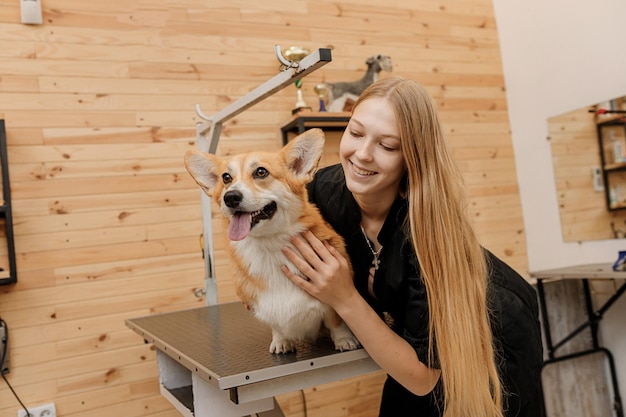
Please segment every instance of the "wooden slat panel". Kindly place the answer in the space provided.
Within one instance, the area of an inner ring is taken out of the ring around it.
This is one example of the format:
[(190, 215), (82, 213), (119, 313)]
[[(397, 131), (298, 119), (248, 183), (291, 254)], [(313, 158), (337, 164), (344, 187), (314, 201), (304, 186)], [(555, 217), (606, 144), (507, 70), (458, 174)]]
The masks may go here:
[[(395, 74), (419, 80), (434, 97), (450, 144), (466, 177), (471, 199), (470, 211), (483, 244), (525, 274), (526, 250), (500, 55), (492, 3), (486, 0), (416, 1), (343, 0), (330, 2), (272, 0), (254, 3), (248, 0), (161, 0), (86, 2), (59, 0), (43, 1), (44, 25), (34, 26), (19, 24), (19, 1), (0, 0), (0, 116), (6, 120), (11, 174), (19, 282), (0, 293), (0, 312), (11, 328), (12, 363), (11, 382), (30, 405), (54, 401), (59, 415), (174, 417), (179, 414), (159, 395), (154, 350), (123, 326), (126, 318), (193, 307), (204, 304), (192, 292), (203, 285), (204, 269), (199, 240), (201, 229), (200, 191), (182, 165), (185, 151), (196, 147), (196, 102), (207, 116), (213, 114), (280, 72), (273, 45), (333, 48), (333, 62), (305, 78), (302, 91), (308, 104), (317, 104), (316, 83), (356, 80), (364, 76), (367, 57), (380, 53), (392, 56)], [(228, 155), (255, 149), (277, 150), (282, 146), (279, 127), (290, 121), (296, 87), (290, 86), (225, 123), (217, 153)], [(303, 390), (309, 416), (376, 416), (384, 374), (380, 373)], [(220, 302), (236, 301), (219, 210), (213, 209), (215, 263)], [(576, 192), (584, 173), (574, 168), (582, 159), (562, 154), (561, 164), (568, 169), (565, 192)], [(294, 392), (278, 398), (287, 416), (304, 416), (302, 393)], [(0, 383), (0, 415), (14, 416), (18, 406), (7, 388)], [(340, 132), (329, 132), (323, 165), (337, 161)], [(576, 148), (584, 152), (583, 137), (576, 136)], [(558, 134), (570, 133), (559, 130), (550, 133), (556, 147)], [(0, 244), (0, 256), (7, 252)]]
[(564, 241), (570, 242), (611, 239), (616, 237), (611, 223), (619, 233), (617, 237), (624, 238), (624, 222), (626, 222), (626, 212), (621, 211), (611, 212), (607, 210), (605, 193), (594, 191), (592, 169), (600, 166), (600, 154), (594, 116), (584, 107), (549, 119), (548, 125), (556, 185), (560, 213), (561, 227)]

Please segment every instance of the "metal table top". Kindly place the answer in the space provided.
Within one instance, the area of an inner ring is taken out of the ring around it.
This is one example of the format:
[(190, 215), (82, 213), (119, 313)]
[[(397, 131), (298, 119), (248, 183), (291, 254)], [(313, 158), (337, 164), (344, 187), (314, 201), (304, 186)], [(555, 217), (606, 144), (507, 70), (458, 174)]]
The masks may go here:
[(335, 351), (333, 341), (325, 333), (314, 343), (297, 342), (296, 352), (285, 354), (273, 354), (268, 351), (271, 340), (271, 331), (269, 327), (261, 323), (239, 303), (228, 303), (180, 311), (160, 314), (126, 320), (127, 326), (172, 358), (208, 382), (215, 384), (221, 389), (228, 389), (336, 365), (343, 365), (370, 358), (363, 348), (346, 352)]

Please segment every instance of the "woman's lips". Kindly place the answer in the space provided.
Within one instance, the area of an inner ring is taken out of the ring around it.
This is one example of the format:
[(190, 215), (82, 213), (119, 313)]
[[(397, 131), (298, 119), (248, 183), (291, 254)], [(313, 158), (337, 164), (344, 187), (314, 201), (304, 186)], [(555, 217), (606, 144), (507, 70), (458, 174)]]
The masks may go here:
[(371, 171), (361, 168), (357, 166), (353, 163), (351, 161), (352, 168), (354, 173), (355, 173), (358, 175), (365, 176), (369, 176), (374, 175), (377, 173), (375, 171)]

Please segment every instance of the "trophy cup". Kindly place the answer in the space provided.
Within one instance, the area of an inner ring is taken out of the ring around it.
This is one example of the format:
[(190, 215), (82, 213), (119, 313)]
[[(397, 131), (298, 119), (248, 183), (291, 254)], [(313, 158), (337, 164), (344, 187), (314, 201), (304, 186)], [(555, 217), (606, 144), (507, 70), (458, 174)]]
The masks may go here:
[(326, 102), (328, 95), (328, 85), (325, 83), (320, 83), (315, 86), (314, 90), (317, 94), (319, 102), (319, 112), (325, 112), (327, 111), (326, 106)]
[[(287, 50), (283, 52), (283, 56), (288, 60), (295, 62), (299, 62), (311, 52), (309, 50), (301, 46), (290, 46)], [(301, 111), (306, 109), (311, 110), (311, 109), (304, 100), (301, 88), (302, 86), (302, 80), (300, 79), (295, 82), (296, 92), (297, 92), (296, 99), (295, 107), (292, 111), (292, 114), (295, 114)]]

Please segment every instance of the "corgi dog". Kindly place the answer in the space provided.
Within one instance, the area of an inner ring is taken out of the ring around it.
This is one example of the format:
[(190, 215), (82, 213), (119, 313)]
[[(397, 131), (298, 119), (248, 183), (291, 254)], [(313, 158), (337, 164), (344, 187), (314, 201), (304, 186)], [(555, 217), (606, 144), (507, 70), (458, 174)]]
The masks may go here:
[(324, 220), (316, 206), (309, 202), (306, 184), (312, 180), (322, 154), (325, 140), (323, 132), (319, 129), (312, 129), (300, 135), (277, 152), (254, 151), (225, 158), (196, 150), (189, 150), (185, 156), (186, 169), (205, 193), (215, 201), (228, 221), (229, 252), (234, 265), (234, 282), (237, 294), (244, 305), (253, 311), (256, 318), (272, 329), (271, 353), (287, 353), (295, 350), (296, 340), (315, 341), (322, 325), (328, 328), (336, 350), (344, 351), (358, 348), (360, 343), (335, 311), (292, 283), (281, 271), (281, 265), (286, 265), (294, 272), (301, 274), (282, 252), (281, 248), (289, 246), (297, 252), (289, 239), (309, 228), (320, 240), (326, 240), (348, 259), (343, 239)]

